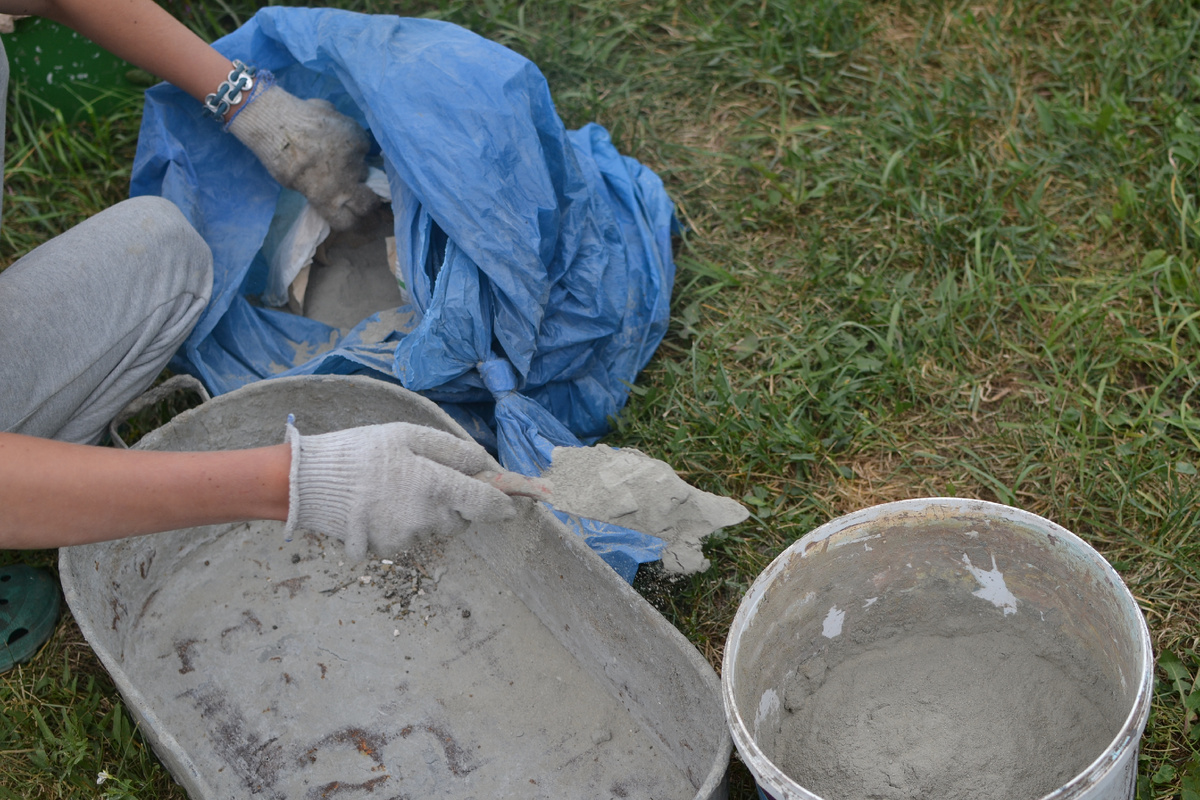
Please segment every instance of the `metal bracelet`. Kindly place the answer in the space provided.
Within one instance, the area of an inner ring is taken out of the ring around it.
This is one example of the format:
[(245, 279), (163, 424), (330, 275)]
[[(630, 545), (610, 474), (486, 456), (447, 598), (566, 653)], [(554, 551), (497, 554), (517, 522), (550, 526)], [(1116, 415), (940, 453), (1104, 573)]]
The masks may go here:
[(232, 69), (226, 81), (222, 82), (215, 92), (206, 96), (203, 105), (205, 111), (214, 119), (223, 123), (225, 115), (231, 107), (241, 102), (243, 96), (242, 92), (252, 89), (255, 83), (254, 77), (257, 72), (257, 68), (246, 64), (239, 60), (234, 60)]
[(256, 98), (267, 91), (276, 84), (275, 77), (271, 71), (266, 69), (259, 69), (254, 77), (253, 85), (241, 103), (224, 123), (224, 130), (228, 132), (236, 119), (244, 111), (254, 102)]

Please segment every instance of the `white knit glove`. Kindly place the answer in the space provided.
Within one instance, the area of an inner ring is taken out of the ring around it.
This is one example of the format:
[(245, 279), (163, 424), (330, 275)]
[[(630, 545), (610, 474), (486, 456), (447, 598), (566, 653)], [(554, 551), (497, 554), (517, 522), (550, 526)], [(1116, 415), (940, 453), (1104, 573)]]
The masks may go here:
[(365, 159), (369, 146), (368, 136), (354, 121), (336, 111), (330, 102), (319, 99), (301, 100), (275, 85), (252, 97), (236, 114), (227, 129), (251, 150), (279, 183), (304, 195), (334, 230), (346, 230), (378, 205), (379, 197), (363, 183), (368, 171)]
[(289, 508), (285, 532), (290, 537), (297, 528), (315, 531), (344, 541), (347, 558), (361, 561), (369, 551), (386, 558), (411, 547), (417, 538), (436, 532), (453, 535), (465, 531), (471, 522), (494, 523), (512, 516), (516, 510), (508, 495), (472, 476), (491, 467), (487, 453), (478, 444), (429, 427), (400, 422), (354, 428), (325, 434), (302, 436), (289, 421), (286, 434), (292, 449)]

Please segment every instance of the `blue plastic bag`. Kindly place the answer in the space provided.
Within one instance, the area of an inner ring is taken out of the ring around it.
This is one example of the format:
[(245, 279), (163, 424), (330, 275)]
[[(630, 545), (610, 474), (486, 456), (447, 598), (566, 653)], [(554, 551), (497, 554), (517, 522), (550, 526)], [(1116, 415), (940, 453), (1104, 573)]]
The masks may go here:
[[(414, 322), (383, 338), (361, 336), (372, 317), (344, 336), (318, 321), (259, 306), (251, 300), (266, 287), (266, 262), (261, 251), (281, 190), (248, 149), (202, 114), (196, 101), (165, 83), (148, 91), (130, 193), (159, 195), (174, 201), (213, 249), (215, 273), (213, 299), (173, 365), (200, 378), (216, 395), (260, 379), (292, 374), (366, 374), (397, 382), (436, 401), (512, 469), (533, 476), (549, 465), (552, 447), (588, 444), (603, 434), (666, 331), (674, 272), (670, 246), (673, 206), (655, 173), (616, 151), (603, 127), (565, 131), (544, 78), (534, 64), (510, 50), (449, 23), (332, 10), (264, 8), (245, 26), (214, 44), (224, 54), (273, 71), (282, 87), (299, 97), (322, 97), (369, 130), (382, 154), (392, 196), (397, 246)], [(584, 520), (580, 532), (629, 581), (639, 564), (659, 558), (662, 542), (637, 532)]]

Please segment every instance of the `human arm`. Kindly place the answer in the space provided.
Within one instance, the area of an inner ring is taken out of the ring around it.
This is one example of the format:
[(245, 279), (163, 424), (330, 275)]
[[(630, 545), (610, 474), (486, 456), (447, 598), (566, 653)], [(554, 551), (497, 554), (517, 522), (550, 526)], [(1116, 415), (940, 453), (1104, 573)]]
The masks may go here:
[[(379, 204), (379, 199), (365, 184), (370, 139), (358, 125), (324, 100), (302, 100), (260, 78), (260, 87), (242, 92), (224, 114), (227, 129), (253, 152), (278, 183), (304, 194), (335, 231), (352, 227)], [(169, 82), (201, 102), (230, 77), (234, 64), (151, 0), (0, 0), (0, 13), (41, 15), (73, 29), (116, 55)]]
[(255, 449), (190, 453), (121, 450), (72, 444), (9, 433), (0, 434), (0, 548), (23, 549), (68, 546), (180, 528), (255, 519), (287, 519), (291, 450), (287, 444)]
[(42, 16), (68, 27), (125, 60), (176, 86), (201, 102), (225, 79), (232, 67), (232, 63), (158, 5), (150, 0), (0, 0), (0, 13)]
[(305, 437), (289, 424), (286, 443), (263, 448), (206, 452), (131, 451), (72, 444), (0, 432), (0, 548), (25, 549), (76, 545), (193, 526), (261, 519), (287, 521), (287, 531), (311, 530), (344, 540), (348, 557), (361, 560), (369, 549), (383, 556), (408, 548), (417, 537), (436, 532), (451, 534), (464, 530), (471, 521), (499, 521), (515, 512), (508, 495), (472, 476), (492, 466), (481, 446), (428, 427), (394, 422)]

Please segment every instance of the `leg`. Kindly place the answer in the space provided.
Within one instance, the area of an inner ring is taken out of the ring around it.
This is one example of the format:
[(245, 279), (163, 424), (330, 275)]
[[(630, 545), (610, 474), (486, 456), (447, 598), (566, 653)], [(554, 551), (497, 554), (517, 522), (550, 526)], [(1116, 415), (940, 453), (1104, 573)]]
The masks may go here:
[(10, 70), (9, 63), (1, 40), (0, 42), (0, 200), (3, 196), (2, 185), (4, 158), (4, 147), (6, 127), (6, 118), (5, 118)]
[(97, 443), (110, 419), (130, 400), (147, 388), (190, 332), (212, 292), (212, 259), (210, 249), (173, 204), (155, 196), (123, 201), (42, 245), (0, 274), (0, 430), (82, 443)]

